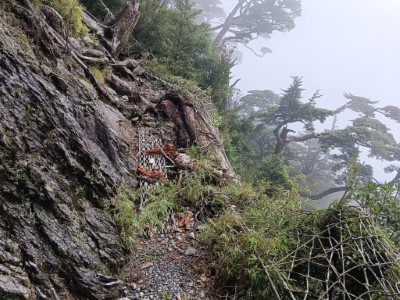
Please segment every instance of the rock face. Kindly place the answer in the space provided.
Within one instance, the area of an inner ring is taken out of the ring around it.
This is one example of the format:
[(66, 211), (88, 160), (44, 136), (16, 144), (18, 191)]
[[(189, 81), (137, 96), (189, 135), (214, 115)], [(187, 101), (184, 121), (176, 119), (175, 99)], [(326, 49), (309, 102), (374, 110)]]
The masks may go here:
[[(0, 299), (111, 299), (117, 297), (122, 281), (116, 276), (126, 260), (127, 252), (122, 249), (117, 228), (110, 212), (110, 199), (119, 185), (123, 183), (132, 188), (137, 187), (136, 172), (137, 131), (141, 127), (149, 127), (154, 134), (161, 135), (165, 143), (172, 143), (179, 147), (185, 147), (197, 142), (212, 148), (214, 153), (228, 173), (232, 172), (214, 131), (205, 135), (198, 126), (210, 126), (192, 105), (178, 95), (169, 93), (159, 82), (148, 78), (141, 68), (137, 73), (138, 63), (132, 70), (113, 68), (110, 63), (106, 83), (96, 83), (85, 68), (78, 64), (71, 53), (56, 44), (49, 48), (49, 40), (45, 43), (41, 32), (33, 29), (26, 16), (28, 9), (14, 5), (0, 9)], [(69, 39), (77, 53), (100, 56), (87, 36), (85, 42)]]
[(119, 111), (101, 101), (93, 87), (67, 69), (63, 60), (57, 60), (51, 70), (49, 61), (35, 54), (29, 45), (23, 45), (11, 32), (18, 30), (3, 23), (0, 35), (0, 246), (0, 298), (28, 299), (32, 297), (54, 299), (76, 298), (79, 294), (92, 299), (100, 299), (113, 294), (119, 280), (104, 274), (116, 274), (124, 259), (116, 226), (110, 214), (104, 209), (114, 189), (123, 179), (134, 187), (136, 182), (133, 175), (136, 165), (128, 147), (131, 137), (129, 130), (133, 130), (133, 125), (127, 128), (122, 125), (128, 121)]

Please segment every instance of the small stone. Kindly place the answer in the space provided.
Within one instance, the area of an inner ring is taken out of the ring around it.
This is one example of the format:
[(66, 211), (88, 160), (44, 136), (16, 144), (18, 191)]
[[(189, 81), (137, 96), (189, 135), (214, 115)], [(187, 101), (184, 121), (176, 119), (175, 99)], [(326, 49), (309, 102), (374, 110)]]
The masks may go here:
[(137, 289), (137, 285), (135, 283), (131, 283), (127, 285), (132, 289), (135, 290)]
[(205, 292), (203, 291), (201, 291), (200, 296), (201, 298), (205, 298)]
[(145, 123), (148, 127), (152, 127), (153, 128), (157, 126), (157, 123), (155, 122), (145, 122)]
[(189, 247), (185, 252), (184, 254), (187, 256), (192, 256), (196, 254), (197, 250), (195, 248), (191, 247)]
[(188, 236), (193, 239), (195, 239), (195, 235), (194, 232), (190, 232)]
[(139, 293), (140, 298), (143, 298), (144, 297), (144, 293), (142, 292)]
[(138, 66), (133, 70), (133, 74), (136, 75), (142, 75), (146, 72), (145, 71), (142, 67)]
[(85, 43), (85, 44), (89, 45), (93, 45), (94, 43), (92, 39), (88, 36), (85, 36), (84, 35), (83, 40)]

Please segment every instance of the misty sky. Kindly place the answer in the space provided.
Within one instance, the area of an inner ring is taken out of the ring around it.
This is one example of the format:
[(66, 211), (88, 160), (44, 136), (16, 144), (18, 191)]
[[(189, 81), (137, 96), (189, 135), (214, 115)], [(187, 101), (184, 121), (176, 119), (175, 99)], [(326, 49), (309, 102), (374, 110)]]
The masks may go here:
[(324, 96), (319, 103), (333, 108), (346, 101), (342, 95), (346, 92), (380, 101), (383, 104), (397, 104), (400, 100), (400, 0), (302, 0), (303, 9), (302, 16), (296, 20), (296, 27), (292, 31), (284, 33), (274, 33), (270, 40), (263, 40), (257, 43), (256, 50), (265, 45), (273, 50), (273, 54), (268, 54), (263, 58), (258, 58), (245, 49), (243, 62), (234, 69), (235, 78), (243, 78), (238, 85), (243, 94), (252, 89), (270, 89), (280, 93), (280, 88), (287, 88), (291, 81), (290, 76), (303, 76), (304, 87), (310, 94), (319, 88)]
[[(271, 48), (273, 52), (260, 59), (244, 48), (240, 48), (244, 55), (242, 63), (233, 69), (234, 79), (241, 78), (240, 82), (237, 86), (243, 94), (252, 89), (270, 89), (280, 94), (282, 89), (288, 87), (292, 80), (290, 76), (302, 76), (305, 90), (304, 94), (307, 98), (316, 90), (320, 90), (324, 96), (318, 100), (318, 106), (336, 108), (345, 103), (344, 93), (348, 93), (369, 98), (376, 101), (381, 105), (400, 105), (400, 0), (302, 0), (303, 11), (301, 17), (296, 20), (296, 27), (292, 31), (284, 33), (274, 33), (269, 40), (261, 40), (256, 43), (254, 49), (258, 49), (264, 46)], [(384, 175), (382, 162), (372, 160), (366, 160), (374, 166), (375, 176), (381, 180), (390, 180), (392, 175)], [(387, 124), (399, 141), (400, 133), (399, 126), (393, 122)]]

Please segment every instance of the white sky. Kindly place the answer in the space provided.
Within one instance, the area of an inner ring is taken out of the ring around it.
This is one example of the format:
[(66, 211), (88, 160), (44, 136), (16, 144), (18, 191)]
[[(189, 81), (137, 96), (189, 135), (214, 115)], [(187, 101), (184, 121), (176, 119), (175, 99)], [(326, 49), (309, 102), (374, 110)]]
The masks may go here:
[[(320, 90), (324, 96), (318, 100), (318, 106), (336, 108), (345, 103), (344, 93), (348, 93), (369, 98), (381, 102), (377, 105), (391, 105), (400, 106), (400, 0), (302, 0), (303, 13), (301, 17), (296, 20), (296, 26), (292, 31), (284, 33), (274, 33), (270, 40), (261, 40), (256, 42), (253, 48), (258, 49), (264, 46), (271, 48), (273, 52), (260, 59), (244, 48), (240, 48), (244, 55), (242, 63), (233, 69), (234, 79), (242, 78), (237, 86), (243, 94), (252, 89), (270, 89), (278, 93), (283, 89), (287, 88), (292, 81), (291, 76), (302, 76), (305, 90), (304, 96), (308, 97), (316, 90)], [(387, 180), (391, 177), (385, 176), (382, 170), (383, 166), (381, 162), (367, 161), (374, 165), (375, 173), (378, 178)], [(400, 137), (400, 129), (392, 122), (388, 124), (395, 136)]]
[(238, 86), (244, 95), (250, 89), (270, 89), (279, 93), (281, 88), (287, 88), (291, 81), (290, 76), (303, 76), (304, 87), (310, 94), (319, 88), (324, 96), (321, 101), (322, 106), (335, 107), (346, 101), (342, 95), (346, 92), (380, 101), (383, 104), (400, 104), (400, 0), (302, 0), (303, 9), (302, 16), (296, 20), (296, 27), (292, 31), (284, 33), (274, 33), (271, 39), (257, 42), (256, 49), (266, 46), (272, 49), (273, 53), (267, 55), (263, 58), (258, 58), (245, 49), (241, 49), (244, 54), (243, 62), (233, 70), (236, 78), (242, 78)]

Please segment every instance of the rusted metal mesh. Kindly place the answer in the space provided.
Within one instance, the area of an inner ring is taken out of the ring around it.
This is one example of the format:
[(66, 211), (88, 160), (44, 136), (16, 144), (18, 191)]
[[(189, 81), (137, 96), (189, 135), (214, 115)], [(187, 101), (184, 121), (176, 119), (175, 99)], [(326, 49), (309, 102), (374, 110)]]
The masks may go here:
[[(306, 230), (299, 228), (294, 234), (297, 245), (296, 250), (276, 264), (275, 266), (284, 271), (279, 274), (280, 281), (276, 282), (274, 290), (278, 299), (357, 299), (362, 300), (367, 299), (371, 300), (380, 299), (400, 299), (400, 260), (398, 248), (384, 231), (375, 223), (374, 219), (359, 208), (346, 206), (329, 215), (319, 224), (305, 224)], [(285, 296), (278, 292), (277, 285), (281, 288), (287, 292)], [(267, 274), (272, 271), (265, 266)], [(319, 228), (320, 230), (311, 230), (307, 228)]]
[[(162, 142), (161, 138), (150, 134), (147, 128), (140, 128), (139, 131), (139, 164), (145, 168), (149, 170), (157, 170), (161, 171), (164, 175), (164, 177), (167, 177), (166, 161), (165, 157), (159, 154), (146, 154), (145, 151), (156, 148), (157, 146), (162, 147)], [(149, 182), (147, 179), (142, 177), (139, 180), (140, 189), (141, 188), (147, 189), (151, 187), (157, 186), (161, 183), (158, 181), (154, 183)], [(148, 198), (148, 194), (145, 192), (143, 192), (140, 198), (141, 208), (147, 202)]]

